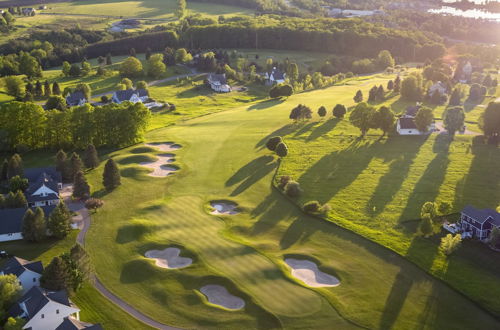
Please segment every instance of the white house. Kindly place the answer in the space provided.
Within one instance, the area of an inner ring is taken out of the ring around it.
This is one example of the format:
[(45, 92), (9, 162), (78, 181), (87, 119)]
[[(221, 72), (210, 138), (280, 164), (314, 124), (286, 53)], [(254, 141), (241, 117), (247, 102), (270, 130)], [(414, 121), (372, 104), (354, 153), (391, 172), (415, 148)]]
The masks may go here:
[(23, 294), (30, 290), (34, 286), (40, 286), (40, 278), (43, 272), (43, 264), (39, 261), (35, 261), (33, 262), (16, 257), (12, 257), (0, 270), (0, 275), (9, 275), (11, 274), (16, 275), (23, 289)]
[(428, 91), (428, 95), (431, 96), (437, 91), (441, 95), (445, 95), (447, 92), (447, 86), (443, 83), (440, 81), (438, 81), (430, 87)]
[(490, 209), (482, 209), (484, 210), (477, 209), (471, 206), (467, 206), (461, 211), (460, 226), (465, 235), (462, 236), (468, 236), (479, 239), (484, 241), (488, 239), (493, 228), (500, 228), (500, 214), (494, 210)]
[(54, 292), (46, 290), (35, 285), (27, 292), (18, 301), (9, 311), (9, 315), (13, 317), (23, 317), (27, 322), (22, 329), (39, 330), (50, 330), (58, 328), (65, 320), (66, 318), (71, 317), (79, 321), (79, 315), (80, 309), (69, 300), (68, 294), (64, 291), (60, 291)]
[(264, 76), (266, 80), (266, 84), (271, 85), (284, 83), (286, 78), (286, 74), (280, 70), (278, 68), (274, 67), (271, 72), (266, 72)]
[(79, 91), (77, 91), (70, 94), (66, 97), (66, 101), (67, 105), (71, 107), (74, 106), (81, 106), (88, 102), (83, 92)]
[(224, 74), (209, 74), (207, 79), (207, 83), (210, 85), (211, 89), (217, 92), (227, 93), (232, 91), (231, 87), (228, 85), (226, 75)]
[[(17, 208), (15, 209), (0, 209), (0, 242), (19, 240), (23, 239), (22, 232), (22, 226), (23, 218), (28, 208)], [(45, 206), (41, 207), (44, 213), (47, 218), (56, 206), (52, 205), (50, 206)]]
[(126, 90), (122, 90), (114, 92), (112, 99), (113, 102), (119, 104), (123, 102), (128, 101), (132, 103), (146, 103), (149, 98), (149, 94), (147, 90), (143, 89), (138, 89), (136, 90), (130, 89)]

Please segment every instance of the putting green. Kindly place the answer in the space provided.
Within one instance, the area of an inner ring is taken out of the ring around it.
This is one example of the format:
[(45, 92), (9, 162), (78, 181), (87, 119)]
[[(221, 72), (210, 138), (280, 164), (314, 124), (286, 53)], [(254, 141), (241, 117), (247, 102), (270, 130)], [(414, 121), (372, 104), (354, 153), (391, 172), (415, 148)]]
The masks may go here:
[[(270, 186), (278, 161), (261, 147), (265, 137), (287, 124), (290, 107), (299, 103), (325, 103), (335, 95), (351, 99), (352, 86), (341, 86), (294, 96), (284, 103), (274, 101), (248, 105), (188, 121), (172, 127), (155, 130), (147, 134), (147, 142), (176, 141), (184, 147), (174, 153), (181, 170), (170, 178), (151, 178), (136, 164), (121, 165), (122, 172), (126, 173), (121, 188), (103, 197), (107, 204), (94, 218), (87, 243), (100, 278), (109, 289), (143, 312), (162, 322), (181, 327), (223, 328), (356, 328), (352, 322), (371, 328), (442, 328), (465, 329), (480, 324), (486, 329), (500, 326), (496, 320), (468, 300), (397, 255), (369, 241), (327, 222), (306, 216)], [(342, 283), (336, 288), (307, 288), (291, 276), (282, 257), (293, 254), (307, 255), (317, 260), (322, 270), (337, 277)], [(161, 270), (143, 257), (146, 250), (165, 248), (172, 244), (178, 244), (193, 252), (193, 266), (180, 270)], [(247, 305), (240, 311), (219, 310), (205, 303), (196, 290), (207, 284), (225, 285), (231, 293), (244, 299)], [(208, 201), (224, 199), (233, 200), (246, 211), (240, 214), (219, 218), (208, 213), (206, 207)], [(128, 157), (137, 146), (115, 152), (112, 157)], [(96, 190), (100, 185), (99, 170), (89, 176)]]

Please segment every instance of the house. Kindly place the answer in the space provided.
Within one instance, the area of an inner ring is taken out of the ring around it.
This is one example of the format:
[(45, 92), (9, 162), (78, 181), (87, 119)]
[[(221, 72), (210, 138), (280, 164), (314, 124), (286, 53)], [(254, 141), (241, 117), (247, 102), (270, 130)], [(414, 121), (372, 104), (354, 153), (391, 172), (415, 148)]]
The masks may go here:
[(12, 257), (14, 258), (9, 259), (5, 265), (0, 269), (0, 275), (8, 275), (12, 274), (16, 275), (23, 289), (23, 294), (30, 290), (34, 286), (40, 286), (40, 278), (43, 272), (43, 264), (39, 261), (35, 261), (33, 262), (16, 257)]
[(38, 286), (34, 286), (20, 298), (16, 304), (9, 310), (9, 316), (14, 317), (23, 317), (27, 322), (22, 329), (39, 330), (47, 330), (56, 329), (65, 322), (68, 317), (79, 321), (79, 315), (80, 309), (71, 302), (66, 291), (59, 291), (55, 292), (46, 290)]
[[(13, 241), (22, 239), (22, 224), (24, 216), (28, 208), (17, 208), (15, 209), (0, 209), (0, 242)], [(56, 206), (52, 205), (48, 206), (41, 207), (44, 212), (45, 216), (48, 217)]]
[(34, 8), (22, 8), (22, 10), (21, 11), (24, 16), (35, 16), (36, 14), (36, 9)]
[(136, 90), (130, 89), (126, 90), (122, 90), (114, 92), (112, 99), (113, 102), (119, 104), (123, 102), (128, 101), (132, 103), (146, 103), (149, 98), (149, 93), (147, 90), (143, 89), (138, 89)]
[(232, 88), (228, 85), (226, 75), (224, 74), (209, 74), (208, 78), (207, 79), (207, 83), (210, 85), (211, 89), (217, 92), (222, 92), (224, 93), (231, 92)]
[(446, 84), (445, 84), (440, 81), (438, 81), (430, 87), (428, 91), (428, 95), (431, 96), (437, 91), (440, 95), (446, 95), (447, 91), (447, 87)]
[(67, 105), (71, 107), (74, 106), (81, 106), (88, 102), (83, 92), (79, 91), (77, 91), (70, 94), (66, 97), (66, 101)]
[(275, 66), (270, 73), (266, 72), (265, 74), (266, 84), (271, 85), (284, 83), (287, 75), (277, 68)]
[(500, 228), (500, 214), (494, 210), (490, 209), (477, 209), (471, 206), (466, 206), (461, 213), (460, 222), (460, 226), (466, 237), (468, 236), (482, 240), (487, 240), (493, 228)]
[(57, 171), (53, 166), (48, 168), (34, 168), (26, 170), (25, 176), (28, 180), (29, 187), (25, 192), (25, 194), (29, 207), (37, 207), (42, 206), (57, 205), (60, 200), (59, 192), (62, 188), (62, 178), (61, 173)]

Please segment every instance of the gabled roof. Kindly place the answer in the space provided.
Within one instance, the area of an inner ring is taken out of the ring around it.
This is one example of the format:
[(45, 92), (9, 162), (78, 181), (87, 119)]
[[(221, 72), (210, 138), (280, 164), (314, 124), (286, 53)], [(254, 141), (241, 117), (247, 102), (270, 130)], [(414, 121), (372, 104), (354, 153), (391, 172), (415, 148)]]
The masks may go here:
[(66, 103), (70, 106), (75, 106), (79, 104), (81, 100), (85, 100), (86, 103), (87, 101), (83, 92), (79, 91), (77, 91), (70, 94), (66, 97)]
[(400, 128), (403, 129), (417, 129), (416, 124), (415, 126), (414, 118), (404, 117), (402, 117), (398, 119)]
[(486, 221), (490, 221), (493, 225), (500, 226), (500, 213), (496, 212), (495, 210), (489, 209), (482, 209), (482, 210), (474, 208), (475, 207), (468, 205), (470, 206), (466, 206), (462, 211), (462, 214), (464, 214), (468, 216), (478, 222), (482, 224)]
[[(76, 308), (71, 302), (66, 291), (56, 291), (58, 292), (49, 291), (37, 286), (33, 286), (18, 302), (14, 307), (9, 310), (9, 314), (14, 317), (20, 316), (25, 311), (26, 313), (25, 317), (29, 320), (34, 316), (43, 308), (50, 302), (55, 302), (72, 308)], [(24, 309), (19, 306), (24, 305), (25, 310)]]
[(32, 262), (21, 258), (15, 257), (11, 257), (7, 262), (0, 270), (2, 272), (6, 275), (13, 274), (19, 277), (24, 271), (29, 270), (42, 275), (43, 269), (43, 264), (39, 261), (34, 261)]
[(208, 80), (212, 82), (217, 82), (223, 85), (227, 84), (227, 79), (225, 74), (209, 74)]
[(51, 179), (58, 183), (62, 183), (62, 179), (61, 172), (57, 171), (55, 167), (46, 167), (42, 168), (29, 168), (24, 170), (24, 177), (27, 178), (29, 183), (33, 183), (37, 181), (43, 174), (45, 174), (51, 177)]
[(71, 317), (68, 317), (64, 319), (64, 321), (54, 330), (80, 330), (84, 329), (89, 330), (101, 330), (103, 329), (101, 325), (99, 324), (95, 324), (95, 325), (79, 321)]
[[(8, 234), (21, 233), (22, 231), (22, 223), (24, 215), (28, 208), (17, 208), (15, 209), (0, 209), (0, 235)], [(46, 218), (52, 212), (55, 206), (51, 205), (52, 206), (47, 206), (41, 207), (44, 211)]]

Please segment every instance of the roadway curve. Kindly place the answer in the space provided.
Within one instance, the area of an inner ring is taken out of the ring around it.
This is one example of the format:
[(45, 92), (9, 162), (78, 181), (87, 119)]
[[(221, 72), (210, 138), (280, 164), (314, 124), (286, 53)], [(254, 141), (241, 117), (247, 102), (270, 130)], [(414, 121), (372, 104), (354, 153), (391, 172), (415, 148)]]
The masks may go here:
[[(97, 276), (93, 276), (91, 282), (94, 287), (98, 291), (111, 302), (138, 320), (151, 327), (164, 330), (180, 330), (182, 329), (169, 326), (159, 322), (147, 316), (136, 309), (115, 295), (106, 288), (98, 278)], [(85, 242), (85, 238), (91, 224), (91, 220), (90, 216), (83, 218), (83, 226), (80, 232), (77, 237), (77, 242), (83, 246)]]

